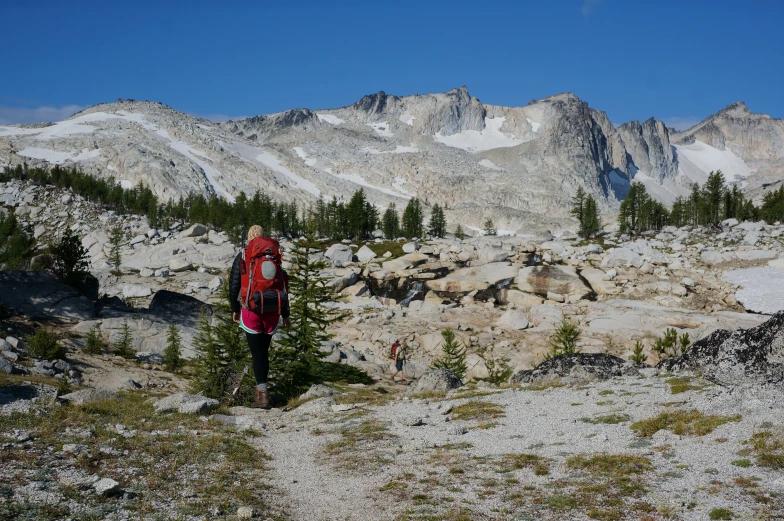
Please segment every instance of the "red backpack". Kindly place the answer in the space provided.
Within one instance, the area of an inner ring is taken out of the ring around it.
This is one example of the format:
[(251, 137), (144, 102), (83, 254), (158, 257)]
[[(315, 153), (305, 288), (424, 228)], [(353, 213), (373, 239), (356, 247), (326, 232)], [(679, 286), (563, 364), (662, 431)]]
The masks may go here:
[(281, 266), (282, 262), (282, 252), (278, 241), (271, 238), (259, 237), (251, 240), (243, 253), (243, 261), (240, 266), (241, 281), (240, 302), (243, 308), (258, 313), (281, 312), (288, 304), (288, 284), (287, 277)]
[(393, 359), (395, 358), (397, 351), (401, 346), (402, 345), (398, 342), (394, 342), (391, 347), (390, 350), (390, 358)]

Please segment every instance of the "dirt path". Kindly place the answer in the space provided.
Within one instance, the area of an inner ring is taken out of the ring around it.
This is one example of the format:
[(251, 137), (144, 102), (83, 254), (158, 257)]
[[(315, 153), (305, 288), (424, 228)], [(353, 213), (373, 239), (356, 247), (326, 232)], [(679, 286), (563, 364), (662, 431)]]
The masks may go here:
[[(378, 491), (387, 478), (383, 476), (370, 476), (361, 472), (341, 471), (332, 467), (328, 462), (318, 461), (322, 448), (333, 437), (326, 435), (312, 435), (309, 431), (317, 425), (302, 424), (275, 430), (269, 430), (265, 436), (254, 439), (255, 444), (271, 456), (270, 475), (274, 480), (273, 487), (283, 492), (279, 503), (289, 513), (291, 521), (345, 521), (386, 520), (394, 517), (388, 497)], [(286, 415), (278, 421), (287, 420)]]

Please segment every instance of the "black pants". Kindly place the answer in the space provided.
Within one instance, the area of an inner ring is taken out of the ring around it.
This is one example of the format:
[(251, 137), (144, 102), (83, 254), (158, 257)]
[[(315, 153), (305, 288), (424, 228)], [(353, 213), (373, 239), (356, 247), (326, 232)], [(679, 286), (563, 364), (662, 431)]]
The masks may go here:
[(252, 356), (253, 368), (257, 384), (266, 383), (267, 381), (269, 369), (269, 347), (272, 339), (272, 335), (262, 333), (252, 334), (246, 332), (246, 336)]

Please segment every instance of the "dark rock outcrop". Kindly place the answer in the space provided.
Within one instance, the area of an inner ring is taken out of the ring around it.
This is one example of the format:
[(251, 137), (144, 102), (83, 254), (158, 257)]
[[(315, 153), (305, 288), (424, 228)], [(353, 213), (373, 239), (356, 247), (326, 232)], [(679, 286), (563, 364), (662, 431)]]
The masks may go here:
[(95, 314), (93, 302), (73, 288), (58, 281), (52, 276), (44, 272), (32, 271), (10, 270), (0, 272), (0, 303), (7, 308), (14, 309), (30, 318), (48, 320), (65, 323), (79, 322), (93, 318)]
[(452, 371), (445, 369), (436, 369), (427, 372), (417, 380), (415, 384), (410, 387), (410, 393), (420, 393), (438, 391), (449, 391), (463, 386), (463, 382)]
[(561, 379), (580, 381), (604, 380), (618, 376), (638, 375), (638, 367), (633, 363), (615, 356), (606, 354), (597, 354), (578, 353), (567, 355), (563, 355), (547, 360), (531, 370), (522, 370), (511, 377), (511, 383), (545, 383)]
[(208, 315), (212, 315), (212, 307), (209, 305), (193, 297), (172, 291), (164, 290), (160, 290), (155, 293), (147, 310), (142, 311), (145, 315), (151, 315), (155, 318), (169, 323), (173, 323), (193, 328), (197, 327), (199, 319), (202, 313)]
[(667, 371), (688, 370), (700, 372), (708, 379), (724, 385), (731, 385), (755, 383), (784, 383), (784, 311), (778, 313), (765, 323), (753, 328), (731, 332), (724, 330), (717, 330), (710, 335), (696, 342), (685, 351), (681, 357), (663, 360), (657, 365), (661, 369)]

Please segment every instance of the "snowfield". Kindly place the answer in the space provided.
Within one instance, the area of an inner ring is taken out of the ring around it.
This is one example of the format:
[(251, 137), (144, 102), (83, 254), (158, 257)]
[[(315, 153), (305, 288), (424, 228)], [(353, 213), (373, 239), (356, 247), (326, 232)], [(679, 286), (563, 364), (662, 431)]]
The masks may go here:
[(504, 116), (499, 118), (485, 118), (485, 127), (482, 131), (466, 130), (459, 133), (445, 136), (439, 133), (434, 136), (435, 140), (443, 144), (451, 147), (458, 148), (474, 153), (497, 148), (513, 147), (524, 143), (524, 141), (503, 133), (499, 131), (505, 120)]
[(35, 159), (44, 160), (53, 164), (63, 164), (67, 162), (76, 162), (85, 161), (96, 158), (100, 155), (100, 149), (92, 149), (94, 150), (83, 149), (80, 153), (76, 155), (66, 152), (61, 152), (43, 148), (35, 147), (30, 147), (18, 152), (18, 155)]
[(492, 170), (503, 170), (490, 160), (488, 159), (484, 159), (480, 161), (479, 160), (479, 165)]
[(394, 133), (389, 130), (389, 124), (386, 120), (382, 122), (372, 123), (367, 123), (366, 125), (371, 127), (377, 134), (383, 137), (394, 137)]
[(693, 182), (704, 183), (709, 172), (720, 170), (728, 183), (739, 181), (753, 173), (742, 159), (729, 150), (720, 150), (698, 140), (692, 145), (674, 145), (678, 161), (678, 173)]
[(362, 147), (361, 151), (376, 155), (379, 154), (391, 154), (412, 153), (416, 153), (420, 151), (412, 142), (411, 145), (407, 147), (398, 145), (394, 150), (386, 151), (379, 151), (378, 149), (370, 147)]
[(306, 166), (313, 167), (317, 164), (318, 160), (314, 158), (309, 158), (308, 155), (302, 147), (293, 147), (293, 149), (298, 156), (303, 159)]
[(748, 310), (759, 313), (772, 314), (784, 309), (784, 270), (770, 267), (754, 267), (743, 269), (733, 270), (725, 272), (723, 279), (733, 284), (741, 286), (740, 290), (736, 292), (735, 298)]
[[(403, 193), (373, 185), (365, 180), (363, 177), (353, 174), (342, 174), (332, 174), (335, 177), (349, 181), (356, 184), (385, 194), (404, 199), (411, 199), (411, 196)], [(332, 173), (330, 168), (328, 173)]]
[(532, 131), (535, 133), (537, 133), (539, 128), (541, 125), (540, 123), (534, 121), (529, 118), (526, 118), (526, 120), (532, 127)]
[(413, 126), (413, 122), (416, 118), (408, 113), (404, 113), (399, 117), (399, 121), (410, 126)]
[(317, 116), (320, 121), (323, 121), (333, 125), (340, 125), (346, 121), (334, 115), (326, 114), (318, 114), (317, 112)]

